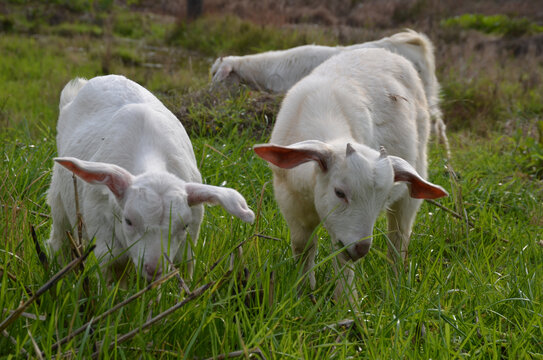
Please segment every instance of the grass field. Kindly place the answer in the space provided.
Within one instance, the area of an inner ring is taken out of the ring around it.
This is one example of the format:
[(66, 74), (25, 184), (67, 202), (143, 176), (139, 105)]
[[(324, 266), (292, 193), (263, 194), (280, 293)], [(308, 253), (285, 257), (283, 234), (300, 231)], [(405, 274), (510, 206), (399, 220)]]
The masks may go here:
[[(151, 290), (141, 278), (132, 275), (128, 290), (102, 284), (96, 259), (91, 254), (82, 269), (71, 271), (34, 302), (0, 335), (0, 357), (61, 358), (216, 358), (227, 354), (250, 358), (283, 359), (412, 358), (543, 359), (543, 56), (529, 51), (515, 57), (503, 51), (497, 38), (443, 24), (431, 34), (436, 46), (438, 75), (443, 87), (443, 104), (452, 150), (452, 164), (459, 177), (453, 180), (447, 172), (443, 149), (433, 141), (429, 148), (429, 178), (452, 193), (438, 203), (461, 214), (462, 220), (428, 202), (421, 206), (413, 232), (407, 268), (396, 278), (386, 258), (386, 226), (383, 216), (378, 221), (371, 253), (356, 265), (355, 285), (360, 298), (356, 304), (334, 303), (331, 299), (335, 281), (331, 258), (335, 255), (325, 230), (319, 229), (316, 302), (297, 294), (301, 271), (291, 254), (288, 228), (274, 201), (270, 169), (252, 153), (251, 146), (267, 141), (281, 99), (245, 89), (229, 94), (208, 91), (208, 69), (215, 56), (287, 47), (314, 42), (330, 44), (343, 42), (328, 28), (257, 26), (232, 17), (207, 17), (190, 24), (176, 25), (175, 19), (113, 7), (95, 9), (89, 21), (82, 9), (70, 9), (61, 1), (52, 1), (48, 9), (39, 3), (12, 1), (0, 19), (0, 116), (2, 155), (0, 178), (1, 221), (0, 270), (0, 322), (38, 291), (65, 264), (41, 261), (35, 243), (44, 249), (51, 225), (46, 198), (54, 155), (59, 93), (66, 82), (76, 76), (91, 77), (106, 73), (121, 73), (147, 87), (177, 114), (189, 132), (204, 183), (238, 189), (258, 216), (253, 225), (244, 224), (218, 207), (207, 207), (195, 253), (196, 265), (192, 281), (186, 280), (191, 293), (187, 295), (174, 276)], [(380, 32), (387, 35), (400, 29), (374, 30), (352, 34), (350, 41), (363, 41)], [(50, 14), (57, 10), (70, 21), (52, 22)], [(103, 315), (120, 303), (119, 310)], [(485, 40), (482, 47), (472, 39)]]

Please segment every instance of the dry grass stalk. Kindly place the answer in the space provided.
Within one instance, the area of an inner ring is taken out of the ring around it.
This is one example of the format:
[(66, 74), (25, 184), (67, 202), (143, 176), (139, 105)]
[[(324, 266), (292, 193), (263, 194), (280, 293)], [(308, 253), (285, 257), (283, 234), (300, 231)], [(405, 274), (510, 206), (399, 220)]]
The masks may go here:
[(4, 271), (8, 277), (11, 281), (16, 282), (17, 280), (16, 276), (12, 274), (8, 271), (6, 270), (2, 267), (0, 267), (0, 277), (3, 277)]
[(77, 235), (78, 235), (77, 239), (78, 241), (77, 246), (78, 248), (82, 246), (83, 241), (82, 237), (83, 229), (83, 221), (82, 216), (80, 210), (78, 194), (77, 181), (75, 174), (72, 175), (74, 187), (74, 195), (76, 212), (77, 226)]
[[(445, 206), (441, 204), (434, 200), (428, 199), (426, 199), (427, 202), (449, 213), (455, 217), (456, 218), (465, 222), (467, 226), (471, 227), (472, 228), (476, 228), (475, 224), (469, 220), (467, 214), (464, 209), (464, 216)], [(509, 240), (502, 238), (498, 238), (501, 242), (509, 243)]]
[(320, 332), (332, 329), (330, 330), (335, 330), (339, 328), (348, 328), (352, 327), (355, 323), (355, 320), (351, 319), (344, 319), (333, 324), (327, 325), (320, 330)]
[[(169, 308), (165, 311), (159, 314), (139, 327), (123, 335), (117, 337), (117, 339), (111, 342), (107, 347), (109, 351), (113, 350), (117, 346), (132, 338), (140, 332), (148, 328), (153, 325), (157, 322), (165, 318), (188, 303), (196, 299), (206, 292), (211, 287), (217, 283), (212, 281), (200, 287), (187, 295), (187, 296), (184, 300)], [(97, 351), (91, 355), (91, 358), (96, 358), (100, 356), (100, 351)]]
[(259, 231), (259, 227), (262, 204), (265, 190), (265, 189), (269, 181), (267, 183), (266, 181), (262, 187), (259, 200), (258, 207), (256, 214), (255, 227), (254, 227), (258, 233)]
[[(27, 210), (30, 214), (42, 217), (48, 219), (50, 218), (50, 215), (44, 213), (36, 212), (38, 211)], [(23, 209), (23, 208), (16, 206), (11, 206), (2, 204), (0, 205), (2, 208), (11, 209), (17, 211), (22, 211)]]
[[(176, 276), (178, 280), (181, 292), (181, 291), (185, 291), (187, 294), (191, 292), (190, 289), (182, 277), (180, 276), (178, 272), (177, 272)], [(166, 253), (164, 252), (163, 254), (165, 258), (168, 262), (172, 268), (175, 268), (173, 263)]]
[(270, 310), (273, 309), (274, 292), (275, 286), (275, 271), (271, 271), (270, 276), (269, 288), (268, 297), (268, 305)]
[(94, 323), (100, 321), (114, 312), (125, 306), (140, 297), (145, 293), (153, 289), (162, 284), (170, 279), (179, 273), (177, 269), (156, 280), (148, 285), (143, 289), (128, 298), (105, 312), (96, 317), (94, 317), (88, 322), (83, 325), (79, 328), (72, 332), (67, 336), (63, 338), (56, 343), (52, 345), (51, 350), (54, 351), (60, 346), (66, 343), (76, 336), (83, 332)]
[[(3, 330), (2, 333), (3, 336), (9, 339), (12, 344), (16, 346), (17, 346), (18, 343), (16, 339), (11, 336), (6, 330)], [(19, 352), (27, 358), (29, 358), (29, 355), (27, 351), (23, 348), (21, 348)]]
[(257, 233), (259, 234), (255, 234), (253, 235), (260, 238), (267, 239), (277, 241), (283, 241), (283, 239), (278, 238), (261, 234)]
[(464, 221), (471, 227), (475, 227), (475, 224), (468, 219), (465, 218), (465, 217), (451, 209), (445, 206), (434, 200), (430, 199), (426, 199), (427, 202), (447, 212), (452, 215), (456, 218), (460, 220)]
[(206, 359), (207, 360), (222, 360), (230, 358), (239, 357), (243, 356), (247, 357), (252, 354), (258, 355), (261, 359), (266, 360), (266, 358), (259, 347), (258, 347), (250, 349), (236, 351), (224, 354), (222, 354)]
[(233, 252), (237, 250), (243, 245), (251, 239), (257, 236), (256, 234), (253, 234), (246, 239), (237, 244), (230, 252), (230, 253), (226, 254), (214, 263), (212, 265), (209, 269), (209, 270), (204, 273), (194, 284), (198, 284), (202, 282), (205, 277), (217, 266), (223, 261), (226, 256), (230, 256)]
[(49, 270), (49, 264), (47, 256), (43, 250), (42, 249), (37, 238), (37, 237), (34, 226), (30, 225), (31, 232), (31, 236), (33, 240), (38, 258), (40, 262), (47, 273)]
[(73, 260), (71, 262), (58, 272), (48, 281), (31, 297), (25, 302), (21, 305), (16, 310), (0, 323), (0, 331), (4, 330), (20, 316), (28, 306), (29, 306), (35, 301), (44, 293), (50, 289), (61, 279), (71, 271), (85, 260), (94, 248), (94, 244), (93, 246), (89, 247), (83, 256)]
[(39, 347), (32, 334), (30, 330), (30, 327), (27, 319), (26, 323), (27, 331), (29, 336), (35, 352), (38, 359), (43, 360), (42, 352)]
[[(44, 321), (48, 318), (47, 317), (46, 315), (38, 315), (30, 313), (24, 312), (19, 316), (29, 319), (34, 320)], [(9, 312), (9, 314), (10, 314), (14, 312), (13, 310), (4, 309), (4, 312)]]

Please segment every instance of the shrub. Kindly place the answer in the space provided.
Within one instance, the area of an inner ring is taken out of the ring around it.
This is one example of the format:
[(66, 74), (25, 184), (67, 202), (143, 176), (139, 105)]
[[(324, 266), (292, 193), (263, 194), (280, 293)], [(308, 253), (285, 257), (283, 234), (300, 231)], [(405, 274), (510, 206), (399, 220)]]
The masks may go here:
[(538, 25), (525, 18), (511, 18), (505, 15), (492, 15), (488, 16), (480, 14), (466, 14), (446, 19), (442, 21), (442, 26), (447, 27), (457, 27), (465, 29), (472, 29), (480, 31), (484, 33), (502, 35), (508, 37), (518, 37), (527, 34), (539, 33), (543, 32), (543, 26)]

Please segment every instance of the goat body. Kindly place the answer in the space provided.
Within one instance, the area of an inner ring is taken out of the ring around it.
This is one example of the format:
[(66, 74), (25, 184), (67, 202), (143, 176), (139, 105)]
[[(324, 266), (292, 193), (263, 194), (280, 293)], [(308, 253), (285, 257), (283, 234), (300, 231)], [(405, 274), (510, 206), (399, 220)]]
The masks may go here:
[(121, 76), (109, 75), (86, 80), (74, 79), (66, 85), (61, 94), (59, 119), (57, 126), (57, 140), (58, 156), (55, 160), (52, 180), (48, 195), (53, 221), (49, 245), (54, 253), (70, 249), (64, 232), (74, 229), (77, 221), (72, 176), (71, 172), (83, 180), (78, 187), (78, 199), (85, 226), (83, 235), (85, 239), (96, 238), (95, 255), (99, 258), (108, 278), (112, 279), (113, 272), (131, 259), (148, 280), (161, 274), (163, 265), (163, 254), (167, 253), (175, 261), (187, 261), (189, 274), (192, 274), (192, 249), (187, 234), (196, 242), (203, 216), (203, 203), (220, 203), (227, 211), (247, 222), (253, 222), (254, 215), (240, 194), (232, 189), (203, 185), (189, 137), (180, 122), (159, 100), (143, 87)]
[[(317, 246), (314, 230), (321, 222), (328, 231), (335, 246), (344, 249), (335, 259), (335, 266), (342, 271), (335, 293), (336, 298), (340, 298), (352, 281), (354, 273), (350, 263), (366, 255), (370, 249), (374, 224), (382, 209), (386, 209), (388, 218), (389, 256), (395, 260), (397, 254), (405, 259), (413, 223), (422, 198), (436, 198), (448, 195), (444, 189), (425, 180), (427, 173), (426, 150), (430, 125), (428, 104), (420, 78), (411, 63), (404, 58), (383, 49), (359, 49), (346, 52), (342, 52), (323, 63), (288, 91), (278, 115), (269, 144), (256, 145), (254, 149), (258, 155), (272, 164), (275, 197), (290, 228), (292, 249), (295, 256), (301, 256), (311, 287), (315, 288), (315, 278), (312, 270)], [(352, 300), (354, 292), (347, 297)]]

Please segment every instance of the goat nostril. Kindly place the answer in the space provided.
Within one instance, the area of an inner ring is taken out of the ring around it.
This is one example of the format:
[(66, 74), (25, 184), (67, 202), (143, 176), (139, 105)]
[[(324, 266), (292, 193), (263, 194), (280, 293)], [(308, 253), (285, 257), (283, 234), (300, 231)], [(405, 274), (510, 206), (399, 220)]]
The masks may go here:
[(356, 244), (354, 248), (355, 251), (358, 256), (358, 258), (362, 258), (363, 257), (368, 253), (371, 246), (371, 242), (369, 241), (364, 241)]
[(154, 266), (147, 264), (146, 263), (144, 267), (146, 273), (149, 278), (158, 277), (162, 274), (162, 270), (160, 267)]

